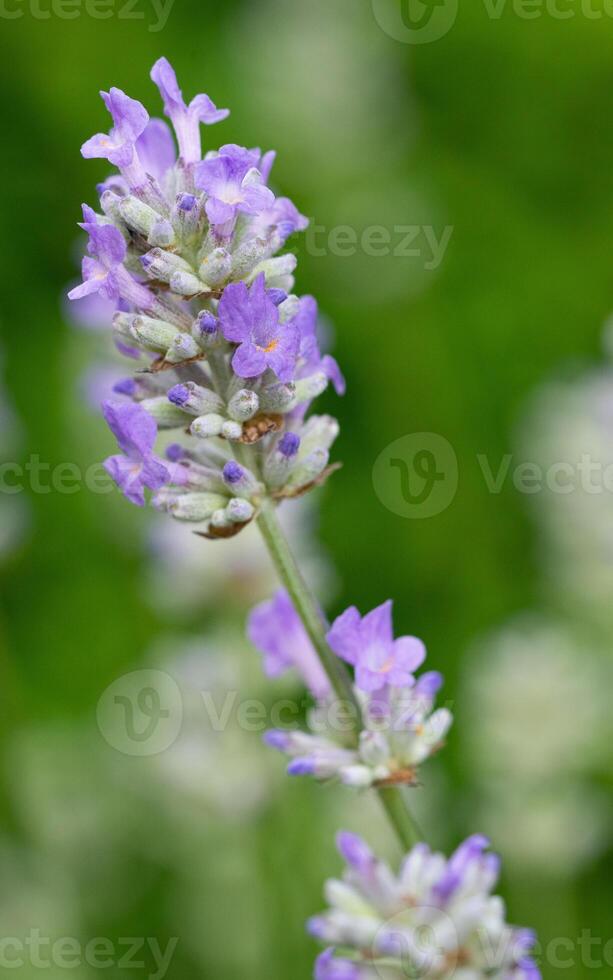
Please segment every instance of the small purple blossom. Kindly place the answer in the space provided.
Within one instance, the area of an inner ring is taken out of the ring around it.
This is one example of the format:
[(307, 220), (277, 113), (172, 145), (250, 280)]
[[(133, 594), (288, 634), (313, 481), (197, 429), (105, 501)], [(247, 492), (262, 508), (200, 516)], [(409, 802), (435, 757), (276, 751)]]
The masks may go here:
[(250, 641), (263, 654), (265, 671), (268, 676), (275, 677), (293, 667), (299, 671), (312, 693), (318, 698), (324, 697), (330, 693), (330, 684), (289, 596), (284, 590), (279, 590), (271, 600), (262, 603), (254, 608), (249, 616), (247, 630)]
[(265, 287), (265, 275), (260, 274), (249, 289), (243, 282), (229, 285), (224, 291), (219, 306), (219, 317), (222, 331), (225, 339), (239, 345), (232, 359), (232, 366), (236, 374), (244, 379), (260, 376), (269, 368), (276, 374), (280, 381), (285, 382), (292, 380), (298, 351), (299, 337), (297, 329), (293, 323), (280, 323), (279, 312)]
[(273, 193), (266, 186), (256, 165), (259, 160), (259, 151), (249, 150), (231, 144), (221, 148), (219, 155), (206, 159), (197, 165), (195, 172), (195, 182), (197, 187), (207, 193), (206, 212), (212, 225), (231, 228), (235, 218), (239, 212), (255, 216), (273, 207), (275, 200)]
[(170, 129), (163, 120), (155, 118), (150, 120), (136, 142), (136, 151), (145, 171), (161, 183), (176, 161), (176, 153), (175, 146)]
[(116, 300), (119, 296), (119, 284), (116, 271), (122, 266), (127, 251), (125, 240), (117, 228), (110, 224), (99, 223), (95, 214), (87, 205), (83, 205), (84, 221), (81, 226), (89, 233), (88, 251), (89, 255), (84, 257), (82, 261), (83, 283), (72, 289), (67, 296), (72, 300), (79, 300), (94, 293), (98, 293), (107, 300)]
[(195, 163), (201, 159), (200, 123), (211, 125), (221, 121), (229, 115), (229, 109), (218, 109), (207, 94), (198, 94), (186, 105), (173, 68), (166, 58), (162, 56), (154, 65), (151, 72), (151, 78), (158, 87), (164, 103), (164, 112), (171, 119), (177, 138), (180, 154), (186, 164)]
[[(292, 234), (306, 230), (309, 224), (308, 218), (301, 214), (289, 198), (281, 197), (275, 200), (271, 207), (256, 215), (249, 227), (249, 233), (255, 237), (266, 238), (272, 230), (276, 230), (281, 244), (285, 243)], [(262, 175), (265, 183), (267, 179)]]
[(108, 93), (103, 91), (100, 94), (115, 123), (109, 134), (97, 134), (83, 144), (81, 152), (85, 158), (103, 158), (117, 166), (131, 187), (138, 187), (145, 183), (146, 175), (136, 149), (136, 142), (144, 131), (149, 120), (149, 115), (141, 103), (129, 97), (119, 88), (111, 88)]
[(298, 357), (298, 377), (306, 377), (321, 370), (332, 383), (337, 394), (341, 396), (345, 394), (346, 388), (345, 380), (336, 361), (331, 355), (321, 355), (317, 334), (318, 312), (318, 305), (314, 297), (308, 295), (301, 298), (298, 311), (293, 321), (300, 333), (300, 345)]
[(154, 419), (139, 404), (129, 403), (106, 402), (102, 405), (104, 417), (115, 436), (123, 455), (110, 456), (104, 464), (106, 470), (128, 499), (139, 506), (145, 506), (144, 487), (156, 491), (171, 480), (171, 473), (168, 467), (154, 455), (153, 448), (157, 434), (157, 426)]
[(362, 618), (356, 607), (350, 607), (336, 619), (327, 635), (328, 644), (337, 655), (356, 668), (356, 686), (365, 692), (374, 692), (386, 687), (397, 687), (412, 686), (414, 682), (413, 673), (425, 660), (425, 647), (421, 640), (409, 635), (394, 640), (392, 626), (392, 601), (388, 600)]
[(353, 961), (334, 956), (334, 950), (330, 947), (318, 957), (315, 964), (314, 980), (360, 980), (361, 973), (359, 965)]

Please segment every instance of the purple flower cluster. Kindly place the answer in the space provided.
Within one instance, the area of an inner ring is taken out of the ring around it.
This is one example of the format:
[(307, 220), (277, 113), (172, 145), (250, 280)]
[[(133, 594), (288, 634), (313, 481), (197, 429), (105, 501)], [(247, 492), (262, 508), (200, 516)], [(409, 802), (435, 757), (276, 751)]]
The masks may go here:
[(418, 766), (439, 750), (452, 723), (451, 713), (446, 707), (433, 711), (434, 701), (443, 681), (439, 672), (426, 672), (416, 679), (413, 673), (425, 660), (425, 649), (421, 641), (413, 637), (393, 638), (390, 601), (361, 618), (355, 607), (348, 609), (334, 622), (327, 635), (329, 646), (355, 669), (355, 698), (361, 710), (363, 726), (356, 747), (347, 746), (347, 724), (336, 711), (331, 687), (287, 593), (279, 591), (272, 601), (263, 603), (252, 611), (248, 624), (248, 636), (263, 655), (265, 672), (273, 678), (291, 667), (297, 670), (319, 703), (308, 715), (308, 731), (275, 729), (265, 734), (266, 743), (290, 757), (289, 775), (312, 776), (320, 780), (336, 778), (347, 785), (362, 789), (374, 786), (415, 785)]
[(378, 980), (382, 976), (397, 980), (410, 975), (440, 980), (470, 980), (539, 980), (541, 974), (530, 954), (536, 939), (530, 930), (513, 928), (506, 923), (504, 903), (492, 893), (499, 877), (500, 861), (489, 849), (489, 840), (478, 835), (468, 838), (447, 861), (442, 854), (432, 853), (425, 844), (416, 845), (406, 856), (397, 875), (356, 835), (344, 832), (337, 837), (338, 849), (346, 864), (343, 880), (330, 880), (325, 884), (329, 910), (309, 921), (309, 933), (328, 947), (316, 963), (315, 980)]
[[(82, 145), (84, 157), (105, 159), (118, 170), (99, 185), (100, 210), (84, 205), (82, 226), (89, 236), (81, 282), (68, 295), (80, 303), (85, 316), (110, 313), (117, 349), (137, 364), (138, 374), (118, 380), (103, 412), (123, 452), (107, 460), (106, 467), (130, 501), (143, 506), (146, 490), (152, 490), (154, 505), (180, 519), (204, 524), (206, 536), (227, 538), (256, 516), (263, 493), (276, 500), (299, 495), (324, 480), (329, 470), (329, 450), (338, 430), (333, 418), (306, 415), (311, 402), (332, 382), (339, 393), (344, 392), (344, 380), (334, 359), (321, 352), (317, 335), (317, 306), (313, 298), (293, 296), (295, 256), (282, 251), (289, 237), (309, 224), (288, 198), (277, 197), (268, 185), (275, 154), (227, 143), (202, 155), (200, 126), (222, 122), (229, 110), (218, 109), (207, 95), (198, 95), (186, 104), (171, 64), (161, 57), (151, 72), (177, 140), (163, 119), (151, 119), (145, 108), (118, 88), (100, 93), (113, 121), (109, 134), (98, 133)], [(241, 455), (240, 447), (257, 446), (243, 481), (224, 479), (224, 466)], [(171, 448), (172, 467), (153, 452), (158, 432), (179, 431), (181, 449)]]

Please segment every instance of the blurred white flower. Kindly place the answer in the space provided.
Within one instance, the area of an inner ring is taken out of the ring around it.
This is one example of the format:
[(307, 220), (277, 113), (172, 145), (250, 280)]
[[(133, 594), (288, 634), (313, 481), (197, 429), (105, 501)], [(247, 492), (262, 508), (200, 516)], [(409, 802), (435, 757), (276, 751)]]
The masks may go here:
[(538, 462), (546, 476), (544, 489), (532, 499), (542, 538), (542, 555), (550, 582), (571, 601), (578, 601), (592, 612), (610, 616), (613, 587), (613, 370), (601, 369), (574, 380), (552, 384), (543, 389), (534, 400), (520, 430), (521, 455), (524, 459)]
[(612, 668), (605, 651), (596, 651), (571, 626), (527, 615), (481, 643), (472, 661), (458, 706), (458, 731), (463, 735), (478, 796), (479, 823), (495, 838), (500, 849), (526, 864), (537, 863), (547, 870), (565, 873), (597, 853), (607, 841), (606, 822), (601, 796), (589, 780), (607, 771), (610, 760), (613, 731), (607, 693), (610, 688)]

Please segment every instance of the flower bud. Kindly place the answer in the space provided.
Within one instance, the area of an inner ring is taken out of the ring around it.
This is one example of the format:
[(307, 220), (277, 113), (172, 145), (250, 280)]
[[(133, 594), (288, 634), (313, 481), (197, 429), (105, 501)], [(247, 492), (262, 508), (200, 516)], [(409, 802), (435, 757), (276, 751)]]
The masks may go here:
[(291, 321), (299, 312), (301, 303), (299, 297), (291, 294), (279, 307), (280, 320), (285, 323)]
[(169, 401), (187, 413), (197, 416), (220, 412), (223, 408), (223, 401), (214, 391), (189, 381), (174, 386), (169, 391), (167, 396)]
[(230, 399), (228, 403), (228, 413), (231, 418), (238, 422), (244, 422), (252, 418), (259, 411), (259, 399), (257, 393), (250, 389), (239, 389)]
[(149, 278), (169, 283), (172, 277), (178, 272), (182, 272), (193, 274), (192, 269), (188, 262), (174, 253), (170, 252), (158, 247), (152, 249), (143, 255), (140, 260), (142, 266)]
[(200, 262), (199, 270), (199, 275), (210, 287), (217, 288), (227, 281), (232, 271), (232, 256), (225, 248), (219, 247), (213, 250), (209, 255), (205, 255)]
[(198, 238), (202, 214), (198, 198), (192, 194), (186, 193), (179, 193), (172, 212), (172, 224), (178, 237), (183, 244), (193, 243)]
[(195, 419), (191, 424), (190, 429), (190, 433), (200, 438), (208, 438), (221, 435), (221, 431), (225, 420), (221, 415), (213, 413), (201, 416)]
[(329, 449), (338, 436), (339, 432), (339, 425), (336, 419), (328, 415), (311, 416), (303, 426), (301, 430), (301, 440), (300, 455), (306, 455), (318, 448)]
[(232, 523), (246, 523), (252, 519), (255, 513), (255, 509), (251, 503), (247, 500), (238, 498), (232, 498), (229, 502), (225, 510), (225, 514), (228, 520)]
[(286, 482), (290, 473), (296, 464), (296, 459), (300, 446), (301, 439), (294, 432), (286, 432), (280, 438), (264, 463), (264, 477), (268, 486), (272, 489), (278, 489)]
[(260, 273), (265, 273), (267, 287), (284, 289), (288, 294), (294, 286), (294, 278), (292, 274), (296, 268), (297, 262), (296, 256), (288, 252), (287, 254), (268, 259), (256, 265), (248, 279), (249, 284), (255, 280)]
[(263, 389), (260, 395), (260, 409), (265, 412), (282, 413), (290, 411), (296, 404), (295, 389), (295, 383), (283, 384), (276, 383)]
[(172, 227), (168, 221), (160, 216), (152, 207), (135, 197), (131, 195), (120, 199), (118, 206), (119, 213), (127, 226), (148, 240), (151, 245), (172, 245), (174, 241), (174, 233)]
[(185, 426), (185, 415), (175, 406), (170, 403), (164, 395), (144, 399), (141, 403), (142, 407), (154, 418), (160, 429), (171, 429)]
[(296, 403), (299, 404), (315, 399), (326, 390), (329, 382), (325, 372), (317, 372), (306, 378), (296, 381), (295, 385)]
[(300, 459), (295, 467), (290, 474), (287, 483), (287, 487), (297, 488), (302, 487), (316, 480), (323, 472), (328, 464), (329, 458), (329, 454), (327, 450), (321, 449), (317, 449), (305, 457)]
[(190, 360), (196, 357), (202, 357), (201, 352), (198, 346), (194, 340), (189, 334), (181, 333), (174, 339), (173, 343), (167, 352), (165, 358), (168, 363), (179, 364), (186, 360)]
[(247, 469), (234, 460), (230, 460), (225, 465), (222, 472), (222, 476), (225, 486), (234, 496), (248, 498), (261, 491), (261, 486), (253, 474)]
[(232, 420), (225, 420), (220, 434), (229, 441), (238, 441), (241, 437), (243, 433), (242, 425)]
[(220, 494), (207, 492), (203, 493), (191, 492), (180, 494), (160, 491), (154, 498), (154, 506), (169, 513), (178, 520), (190, 522), (202, 522), (208, 520), (214, 512), (225, 506), (227, 499)]
[(109, 189), (107, 189), (101, 194), (100, 203), (103, 213), (115, 223), (126, 237), (128, 234), (127, 227), (120, 210), (121, 203), (123, 199), (120, 195)]
[(190, 271), (178, 270), (171, 275), (169, 282), (171, 291), (176, 294), (187, 297), (192, 297), (204, 292), (210, 292), (209, 286)]
[[(133, 317), (129, 336), (144, 349), (156, 353), (165, 354), (181, 334), (178, 328), (167, 322), (146, 316), (137, 315)], [(114, 324), (119, 323), (123, 331), (124, 318), (125, 314), (117, 314), (114, 319)]]

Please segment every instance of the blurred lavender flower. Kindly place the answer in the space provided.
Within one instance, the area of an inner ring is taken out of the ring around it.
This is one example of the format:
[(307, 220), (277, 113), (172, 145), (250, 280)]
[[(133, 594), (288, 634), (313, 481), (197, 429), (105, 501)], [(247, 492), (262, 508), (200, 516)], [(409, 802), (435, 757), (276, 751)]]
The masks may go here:
[(540, 972), (529, 954), (536, 940), (531, 931), (507, 926), (503, 901), (491, 893), (499, 877), (500, 863), (497, 856), (489, 852), (489, 840), (478, 835), (468, 838), (447, 861), (443, 855), (431, 852), (425, 844), (418, 844), (406, 855), (398, 875), (375, 856), (361, 838), (345, 832), (338, 835), (337, 846), (347, 865), (342, 880), (328, 880), (325, 893), (330, 909), (309, 921), (309, 933), (330, 948), (316, 961), (315, 980), (376, 980), (381, 976), (394, 980), (411, 975), (437, 980), (495, 978), (499, 980), (539, 980)]
[(254, 646), (263, 653), (265, 671), (269, 677), (275, 677), (290, 668), (296, 669), (316, 698), (323, 698), (331, 694), (331, 690), (329, 680), (298, 616), (287, 592), (279, 590), (272, 599), (259, 605), (252, 610), (248, 621), (247, 634)]

